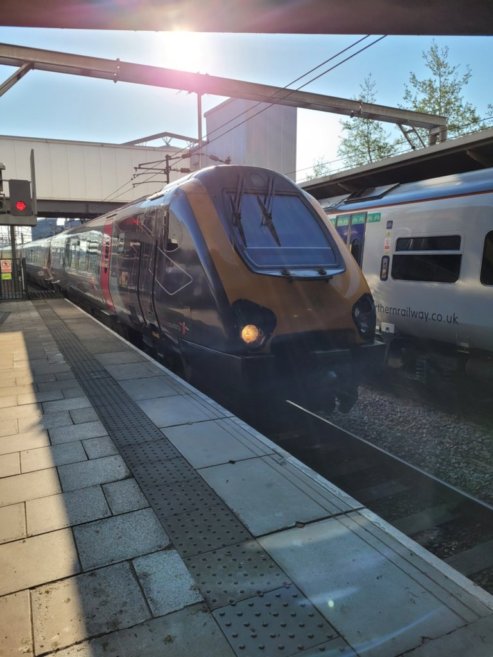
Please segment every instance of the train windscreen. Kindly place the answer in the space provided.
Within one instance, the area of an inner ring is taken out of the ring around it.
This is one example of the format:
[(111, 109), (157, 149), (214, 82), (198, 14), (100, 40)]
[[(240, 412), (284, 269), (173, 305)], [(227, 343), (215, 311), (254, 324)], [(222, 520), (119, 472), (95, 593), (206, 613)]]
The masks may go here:
[(276, 194), (267, 199), (259, 194), (244, 192), (239, 203), (235, 208), (232, 194), (230, 197), (233, 214), (233, 222), (237, 244), (255, 267), (319, 267), (330, 268), (338, 265), (338, 256), (337, 251), (321, 222), (311, 209), (298, 196), (285, 194)]

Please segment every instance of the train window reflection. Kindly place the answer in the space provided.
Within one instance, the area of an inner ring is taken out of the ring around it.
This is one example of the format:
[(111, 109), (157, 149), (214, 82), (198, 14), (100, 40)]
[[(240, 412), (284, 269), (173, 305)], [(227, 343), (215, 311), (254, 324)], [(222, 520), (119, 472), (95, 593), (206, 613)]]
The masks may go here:
[(456, 250), (460, 249), (461, 239), (459, 235), (448, 235), (444, 236), (403, 237), (398, 238), (396, 242), (396, 251), (439, 251)]
[(261, 266), (281, 265), (286, 266), (330, 266), (337, 263), (337, 257), (328, 235), (315, 215), (298, 197), (287, 195), (275, 195), (265, 203), (262, 196), (251, 193), (244, 193), (241, 198), (237, 231), (241, 231), (238, 242), (255, 264)]
[(493, 231), (490, 231), (485, 238), (481, 271), (481, 275), (480, 280), (483, 285), (493, 285)]

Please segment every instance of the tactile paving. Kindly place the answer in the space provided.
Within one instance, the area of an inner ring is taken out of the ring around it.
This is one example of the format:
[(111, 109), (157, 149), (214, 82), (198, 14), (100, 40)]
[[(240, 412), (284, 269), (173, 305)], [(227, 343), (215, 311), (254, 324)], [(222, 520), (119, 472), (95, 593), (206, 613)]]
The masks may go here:
[(212, 613), (237, 655), (274, 657), (276, 655), (294, 655), (304, 650), (319, 647), (338, 636), (336, 631), (322, 616), (294, 585), (291, 584), (275, 590), (216, 610)]
[(208, 485), (199, 480), (195, 481), (192, 489), (187, 479), (168, 486), (160, 485), (154, 487), (150, 486), (146, 486), (146, 495), (155, 512), (164, 523), (168, 516), (187, 512), (200, 511), (205, 506), (210, 509), (217, 510), (223, 510), (224, 504), (216, 494)]
[(244, 526), (231, 512), (225, 503), (209, 507), (204, 504), (200, 510), (194, 510), (164, 518), (163, 523), (167, 532), (175, 545), (176, 549), (181, 552), (183, 556), (191, 556), (244, 541), (253, 538)]
[(287, 576), (270, 557), (255, 540), (201, 554), (187, 559), (187, 565), (194, 576), (201, 591), (211, 608), (221, 607), (257, 594), (275, 589), (287, 583)]

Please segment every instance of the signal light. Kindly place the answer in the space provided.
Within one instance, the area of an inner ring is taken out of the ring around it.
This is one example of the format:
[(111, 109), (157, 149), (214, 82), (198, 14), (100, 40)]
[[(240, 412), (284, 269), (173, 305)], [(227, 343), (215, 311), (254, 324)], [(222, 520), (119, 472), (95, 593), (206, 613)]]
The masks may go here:
[(24, 217), (33, 215), (31, 195), (30, 182), (29, 180), (20, 180), (12, 179), (9, 181), (10, 203), (10, 215), (15, 216)]

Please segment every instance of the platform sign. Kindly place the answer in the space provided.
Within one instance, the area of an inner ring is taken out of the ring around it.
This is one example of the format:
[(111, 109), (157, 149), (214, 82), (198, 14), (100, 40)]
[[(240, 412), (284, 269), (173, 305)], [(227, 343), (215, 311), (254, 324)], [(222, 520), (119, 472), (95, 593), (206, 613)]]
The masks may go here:
[(8, 259), (2, 259), (0, 262), (0, 272), (1, 280), (12, 280), (12, 260)]

